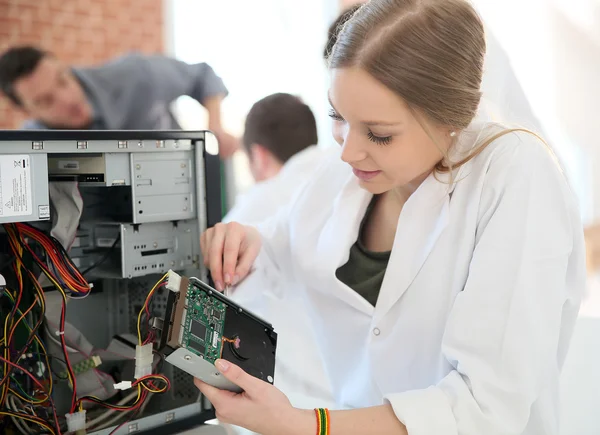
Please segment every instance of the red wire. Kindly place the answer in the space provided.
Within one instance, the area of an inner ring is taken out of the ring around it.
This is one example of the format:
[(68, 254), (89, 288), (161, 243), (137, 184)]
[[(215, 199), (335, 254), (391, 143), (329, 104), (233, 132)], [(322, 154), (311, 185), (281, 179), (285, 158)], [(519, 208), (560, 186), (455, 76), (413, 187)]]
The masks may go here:
[[(0, 360), (1, 360), (6, 363), (21, 371), (32, 379), (37, 386), (39, 386), (42, 391), (45, 391), (45, 387), (30, 373), (27, 370), (20, 366), (0, 356)], [(50, 396), (47, 397), (50, 398)]]
[[(5, 374), (0, 383), (2, 386), (2, 392), (0, 396), (0, 404), (2, 408), (4, 407), (9, 387), (8, 380), (10, 375), (11, 369), (6, 370), (6, 365), (5, 368)], [(10, 316), (11, 320), (10, 325), (12, 327), (15, 316), (18, 310), (18, 307), (20, 304), (23, 292), (23, 283), (21, 278), (18, 278), (19, 285), (19, 289), (17, 297), (15, 299), (15, 304), (11, 312)], [(7, 337), (7, 341), (5, 344), (6, 353), (10, 358), (9, 344), (12, 340), (12, 336)], [(15, 263), (13, 266), (16, 276), (19, 277), (18, 269)], [(9, 242), (11, 239), (9, 236)]]
[(145, 303), (144, 308), (145, 311), (147, 316), (147, 320), (148, 330), (150, 331), (147, 338), (146, 339), (143, 343), (144, 345), (150, 343), (154, 338), (153, 330), (152, 332), (150, 329), (150, 321), (151, 315), (149, 309), (151, 302), (155, 292), (160, 288), (167, 285), (167, 284), (168, 283), (164, 282), (157, 286), (151, 294), (149, 298), (147, 298), (147, 303)]
[(73, 371), (68, 352), (64, 334), (65, 321), (66, 303), (64, 296), (61, 299), (62, 306), (61, 308), (60, 327), (59, 331), (60, 335), (61, 346), (64, 354), (65, 359), (72, 383), (73, 391), (71, 408), (70, 412), (72, 413), (76, 410), (77, 392), (76, 381), (76, 377)]
[[(48, 274), (58, 281), (54, 275), (46, 266), (37, 255), (22, 238), (22, 233), (24, 233), (40, 243), (47, 253), (51, 256), (56, 257), (54, 246), (47, 242), (47, 237), (41, 232), (37, 233), (33, 231), (29, 231), (30, 227), (20, 224), (14, 224), (18, 231), (20, 230), (23, 232), (19, 232), (20, 240), (23, 247), (25, 247), (36, 260), (39, 266), (45, 270)], [(76, 382), (76, 378), (73, 372), (72, 366), (66, 346), (64, 335), (65, 318), (66, 306), (66, 302), (63, 293), (62, 302), (60, 324), (60, 337), (61, 345), (73, 386), (73, 394), (72, 399), (71, 412), (74, 412), (77, 398)], [(87, 286), (87, 290), (90, 291), (89, 286)], [(16, 255), (16, 248), (13, 248)], [(27, 272), (31, 275), (30, 271)]]
[[(41, 245), (44, 250), (70, 290), (85, 294), (89, 292), (90, 288), (88, 283), (75, 266), (71, 264), (71, 270), (65, 266), (66, 259), (61, 252), (56, 249), (55, 242), (42, 232), (26, 225), (20, 224), (15, 224), (20, 234), (23, 234), (31, 238)], [(46, 272), (51, 273), (41, 260), (26, 243), (23, 243), (24, 247), (32, 254), (39, 264)], [(56, 278), (53, 273), (52, 276)]]
[[(45, 388), (35, 377), (22, 367), (0, 356), (0, 360), (8, 364), (21, 371), (32, 379), (37, 386), (39, 386), (42, 392), (45, 392)], [(52, 399), (50, 395), (46, 394), (47, 398), (52, 404), (56, 427), (59, 434), (60, 435), (61, 433), (55, 406)]]
[(8, 341), (6, 344), (7, 346), (12, 342), (13, 336), (15, 332), (18, 325), (23, 321), (25, 317), (35, 306), (35, 305), (39, 303), (37, 294), (36, 297), (32, 305), (24, 312), (23, 312), (21, 316), (13, 326), (9, 334), (7, 339)]

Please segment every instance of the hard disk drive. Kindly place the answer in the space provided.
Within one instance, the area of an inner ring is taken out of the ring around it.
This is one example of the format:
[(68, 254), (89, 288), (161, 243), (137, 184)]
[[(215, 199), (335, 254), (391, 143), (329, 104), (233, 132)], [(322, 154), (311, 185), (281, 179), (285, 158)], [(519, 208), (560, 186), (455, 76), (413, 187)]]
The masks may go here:
[(154, 327), (161, 330), (158, 349), (165, 357), (166, 361), (195, 377), (218, 388), (240, 393), (240, 388), (223, 377), (214, 366), (215, 360), (220, 358), (230, 361), (239, 366), (248, 373), (264, 381), (273, 384), (274, 376), (277, 336), (272, 325), (237, 304), (210, 286), (196, 278), (182, 277), (169, 270), (167, 287), (169, 291), (165, 316), (162, 322), (155, 318)]

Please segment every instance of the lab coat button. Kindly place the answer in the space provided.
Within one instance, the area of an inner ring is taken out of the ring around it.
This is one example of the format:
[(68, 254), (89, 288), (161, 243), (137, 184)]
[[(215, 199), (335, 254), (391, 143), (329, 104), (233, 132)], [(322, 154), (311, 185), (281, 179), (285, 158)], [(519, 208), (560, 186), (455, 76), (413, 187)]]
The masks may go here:
[(379, 328), (374, 328), (373, 331), (373, 333), (375, 336), (379, 336), (381, 332)]

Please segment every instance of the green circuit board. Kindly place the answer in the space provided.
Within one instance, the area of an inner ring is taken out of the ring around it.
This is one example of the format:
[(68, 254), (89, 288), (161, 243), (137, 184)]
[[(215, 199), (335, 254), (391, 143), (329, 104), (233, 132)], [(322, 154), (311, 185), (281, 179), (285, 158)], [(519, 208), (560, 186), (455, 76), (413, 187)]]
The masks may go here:
[(214, 364), (215, 359), (221, 358), (223, 342), (222, 337), (224, 326), (226, 310), (226, 305), (214, 296), (210, 295), (205, 291), (190, 284), (188, 288), (187, 297), (187, 310), (183, 327), (182, 344), (190, 351), (200, 356), (206, 360)]

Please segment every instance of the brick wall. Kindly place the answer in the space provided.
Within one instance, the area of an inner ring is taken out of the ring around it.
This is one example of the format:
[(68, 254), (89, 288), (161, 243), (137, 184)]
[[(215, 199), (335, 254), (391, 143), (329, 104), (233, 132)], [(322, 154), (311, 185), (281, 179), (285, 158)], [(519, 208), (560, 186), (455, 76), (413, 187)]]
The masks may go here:
[[(54, 53), (66, 62), (79, 65), (87, 65), (99, 63), (129, 51), (160, 52), (164, 51), (163, 34), (163, 0), (0, 0), (0, 53), (13, 44), (33, 44), (38, 45)], [(0, 128), (17, 128), (24, 118), (24, 114), (12, 107), (4, 97), (0, 97)]]

